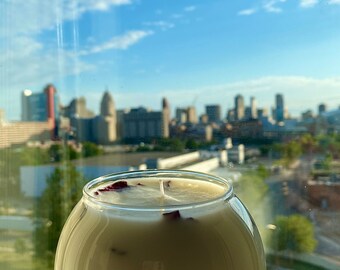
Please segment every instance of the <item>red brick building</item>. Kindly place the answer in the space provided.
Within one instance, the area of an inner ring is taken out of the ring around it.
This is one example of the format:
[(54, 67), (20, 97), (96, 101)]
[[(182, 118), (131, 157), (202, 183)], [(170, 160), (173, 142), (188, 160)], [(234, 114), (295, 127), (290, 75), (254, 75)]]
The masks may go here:
[(340, 183), (338, 182), (313, 181), (308, 181), (308, 185), (307, 186), (309, 201), (315, 205), (320, 207), (324, 209), (335, 210), (340, 210)]

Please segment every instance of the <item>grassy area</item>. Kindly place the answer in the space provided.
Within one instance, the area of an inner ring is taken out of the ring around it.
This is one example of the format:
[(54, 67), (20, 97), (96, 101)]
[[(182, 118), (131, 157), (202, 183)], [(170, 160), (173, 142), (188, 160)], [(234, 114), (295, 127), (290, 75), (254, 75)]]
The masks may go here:
[[(40, 265), (34, 260), (33, 253), (32, 237), (31, 233), (27, 232), (11, 231), (0, 231), (0, 269), (3, 270), (48, 270), (45, 266)], [(17, 245), (21, 241), (21, 247)]]
[(9, 270), (46, 270), (46, 267), (39, 265), (33, 261), (33, 257), (30, 253), (20, 254), (19, 254), (15, 252), (0, 252), (0, 269)]
[[(289, 259), (281, 257), (271, 255), (267, 255), (267, 263), (271, 265), (272, 266), (279, 266), (284, 267), (289, 269), (298, 270), (327, 270), (327, 269), (323, 267), (317, 266), (304, 262), (293, 259)], [(270, 269), (272, 268), (267, 268)]]
[[(23, 254), (19, 254), (14, 252), (0, 252), (0, 269), (13, 270), (46, 270), (46, 267), (36, 264), (33, 260), (31, 254), (27, 253)], [(267, 256), (268, 264), (273, 265), (284, 267), (289, 269), (300, 270), (328, 270), (325, 268), (311, 265), (311, 264), (294, 260), (271, 256)], [(272, 268), (267, 268), (270, 269)]]

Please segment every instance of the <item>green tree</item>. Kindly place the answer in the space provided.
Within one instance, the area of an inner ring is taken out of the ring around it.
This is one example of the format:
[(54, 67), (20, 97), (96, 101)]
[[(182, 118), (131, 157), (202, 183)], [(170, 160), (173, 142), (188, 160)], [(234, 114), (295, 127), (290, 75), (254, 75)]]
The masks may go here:
[(18, 238), (18, 240), (17, 238), (14, 244), (14, 248), (16, 252), (20, 254), (23, 254), (28, 251), (26, 250), (28, 249), (27, 246), (26, 242), (22, 239)]
[(49, 152), (50, 160), (54, 162), (58, 162), (71, 160), (79, 158), (79, 154), (72, 146), (66, 145), (56, 144), (51, 145), (51, 146), (48, 151)]
[(180, 152), (184, 151), (185, 146), (185, 142), (184, 141), (177, 138), (163, 138), (159, 140), (156, 143), (157, 148), (155, 149), (163, 149), (163, 151), (169, 151)]
[(85, 157), (97, 156), (102, 154), (103, 152), (103, 151), (99, 146), (94, 143), (90, 142), (84, 142), (82, 146), (82, 156)]
[(49, 150), (49, 154), (51, 158), (51, 161), (56, 162), (60, 162), (62, 160), (63, 154), (63, 153), (61, 145), (57, 144), (54, 144), (50, 146)]
[(303, 216), (295, 214), (297, 215), (285, 216), (278, 216), (275, 221), (276, 228), (273, 232), (272, 236), (270, 240), (270, 245), (272, 249), (278, 251), (285, 250), (289, 250), (297, 252), (304, 252), (308, 253), (313, 252), (316, 246), (317, 242), (314, 236), (314, 226), (308, 219)]
[(177, 138), (174, 138), (171, 143), (170, 147), (170, 151), (180, 152), (184, 151), (185, 145), (183, 141)]
[(268, 170), (263, 164), (259, 164), (257, 168), (257, 175), (261, 177), (262, 179), (266, 179), (270, 174)]
[(242, 175), (240, 179), (235, 185), (235, 192), (245, 204), (252, 211), (257, 211), (258, 205), (264, 198), (268, 190), (268, 185), (264, 182), (264, 178), (259, 175), (257, 171), (252, 171), (246, 173)]
[(50, 158), (47, 150), (37, 147), (27, 147), (19, 148), (9, 147), (4, 149), (0, 149), (0, 197), (5, 198), (4, 201), (6, 201), (6, 196), (12, 197), (16, 197), (20, 196), (20, 167), (30, 165), (38, 165), (45, 164), (50, 162)]
[(191, 138), (189, 138), (186, 142), (185, 147), (186, 149), (195, 150), (199, 148), (199, 145), (195, 139)]
[(306, 154), (312, 154), (315, 150), (318, 144), (316, 139), (310, 134), (305, 134), (300, 138), (301, 148), (302, 146), (302, 151)]
[(297, 141), (290, 141), (290, 142), (283, 144), (278, 144), (274, 145), (276, 151), (280, 153), (281, 154), (281, 158), (278, 163), (284, 165), (282, 166), (288, 167), (298, 158), (299, 158), (302, 153), (302, 147), (301, 142)]
[(31, 148), (27, 147), (18, 152), (19, 154), (20, 152), (19, 158), (20, 156), (20, 165), (38, 165), (45, 164), (50, 162), (50, 159), (48, 151), (45, 149), (44, 149), (37, 147), (33, 147)]
[(330, 170), (332, 166), (333, 157), (331, 153), (330, 153), (326, 154), (326, 155), (322, 162), (322, 168), (325, 170)]
[(284, 150), (285, 151), (284, 155), (288, 160), (292, 161), (296, 159), (300, 156), (302, 152), (301, 145), (299, 142), (294, 141), (290, 141), (286, 146)]
[(66, 163), (61, 167), (56, 169), (47, 179), (47, 186), (38, 202), (35, 212), (35, 222), (36, 228), (34, 234), (34, 245), (36, 258), (45, 263), (50, 269), (53, 265), (54, 256), (61, 231), (64, 224), (68, 216), (81, 197), (83, 185), (85, 184), (85, 179), (75, 168), (71, 163)]

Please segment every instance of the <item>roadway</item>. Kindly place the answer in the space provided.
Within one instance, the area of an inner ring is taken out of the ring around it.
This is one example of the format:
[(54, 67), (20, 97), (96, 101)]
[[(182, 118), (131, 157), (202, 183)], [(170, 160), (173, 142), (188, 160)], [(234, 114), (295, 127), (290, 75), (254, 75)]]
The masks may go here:
[(266, 179), (269, 189), (268, 195), (272, 206), (273, 216), (280, 215), (290, 215), (296, 213), (309, 217), (315, 226), (315, 234), (318, 244), (315, 253), (321, 255), (334, 263), (338, 264), (340, 270), (340, 245), (339, 238), (340, 230), (335, 230), (335, 234), (338, 234), (338, 239), (329, 234), (324, 233), (331, 231), (324, 225), (334, 226), (338, 229), (340, 222), (340, 213), (329, 213), (330, 216), (321, 220), (319, 217), (320, 210), (310, 205), (306, 199), (304, 199), (305, 192), (304, 188), (307, 188), (301, 185), (302, 180), (307, 180), (311, 169), (312, 159), (301, 159), (299, 166), (290, 170), (285, 170), (279, 174), (273, 175)]

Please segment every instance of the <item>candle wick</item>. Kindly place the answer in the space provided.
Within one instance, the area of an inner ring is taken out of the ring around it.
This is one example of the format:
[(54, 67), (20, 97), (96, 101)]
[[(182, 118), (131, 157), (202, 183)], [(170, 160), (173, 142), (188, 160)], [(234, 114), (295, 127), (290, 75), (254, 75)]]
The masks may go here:
[(164, 182), (163, 180), (160, 180), (160, 191), (162, 195), (163, 199), (165, 197)]
[(165, 199), (172, 201), (180, 202), (179, 201), (179, 200), (173, 197), (166, 194), (165, 195), (164, 182), (165, 181), (161, 180), (159, 181), (160, 185), (161, 199), (163, 203)]

